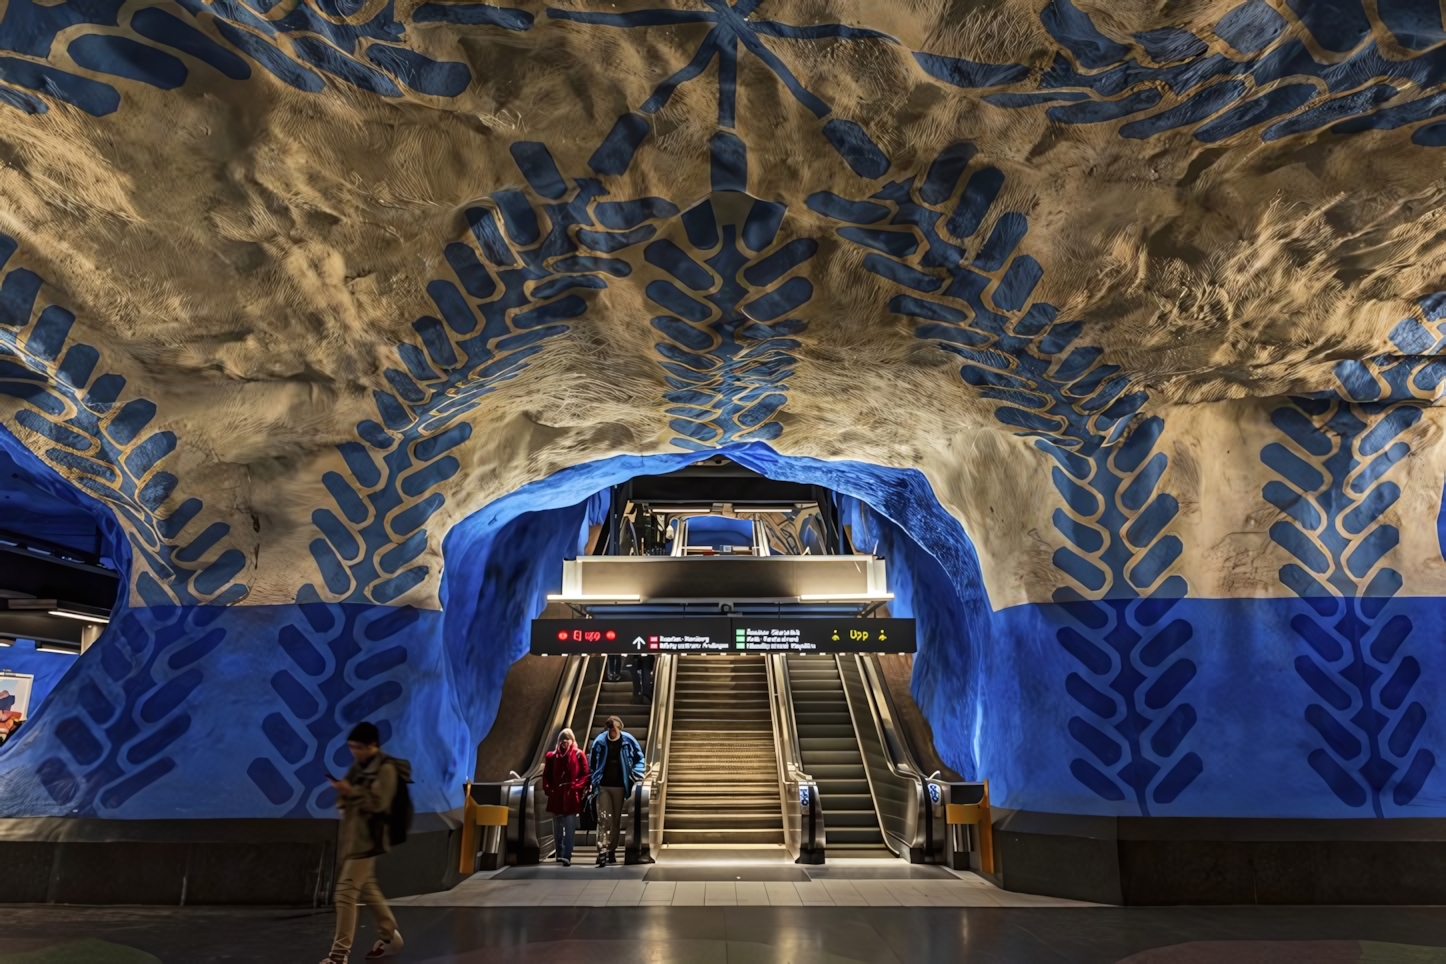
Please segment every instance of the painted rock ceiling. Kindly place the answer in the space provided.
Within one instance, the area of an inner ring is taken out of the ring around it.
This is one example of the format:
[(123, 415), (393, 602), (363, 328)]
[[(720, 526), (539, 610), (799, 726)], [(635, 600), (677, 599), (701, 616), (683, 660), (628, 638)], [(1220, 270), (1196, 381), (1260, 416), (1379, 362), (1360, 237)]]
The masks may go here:
[[(915, 692), (959, 771), (992, 773), (1001, 799), (1058, 812), (1242, 812), (1224, 760), (1250, 756), (1258, 774), (1285, 774), (1253, 815), (1377, 815), (1427, 799), (1441, 724), (1409, 695), (1423, 668), (1402, 640), (1439, 620), (1446, 579), (1440, 535), (1446, 270), (1440, 200), (1446, 144), (1446, 32), (1437, 0), (647, 0), (472, 3), (404, 0), (0, 0), (0, 442), (42, 476), (113, 512), (131, 550), (126, 617), (56, 693), (91, 716), (38, 721), (0, 774), (18, 813), (149, 812), (138, 795), (226, 725), (186, 701), (205, 671), (277, 721), (237, 793), (198, 807), (205, 815), (321, 814), (320, 773), (347, 717), (407, 701), (436, 757), (416, 757), (423, 804), (441, 811), (491, 717), (512, 645), (483, 657), (456, 629), (442, 574), (490, 559), (480, 535), (443, 560), (444, 538), (504, 524), (498, 500), (536, 482), (565, 494), (527, 504), (558, 509), (636, 471), (664, 470), (713, 450), (859, 497), (906, 531), (948, 572), (973, 628), (922, 648)], [(220, 640), (276, 638), (299, 675), (241, 674)], [(335, 665), (361, 697), (323, 696), (326, 661), (294, 641), (334, 632)], [(109, 723), (110, 686), (146, 723)], [(1242, 624), (1269, 672), (1242, 671)], [(1231, 726), (1191, 727), (1228, 707)], [(186, 780), (210, 779), (194, 753)]]
[[(431, 537), (405, 550), (426, 569), (380, 595), (339, 574), (329, 595), (425, 601), (435, 583), (440, 533), (487, 501), (567, 465), (601, 457), (763, 441), (786, 453), (922, 468), (998, 567), (996, 606), (1026, 598), (1059, 535), (1038, 506), (1060, 500), (1042, 478), (1045, 441), (1085, 453), (1166, 412), (1187, 516), (1235, 485), (1211, 451), (1274, 429), (1259, 415), (1283, 396), (1433, 402), (1437, 390), (1440, 146), (1446, 143), (1446, 38), (1434, 3), (1278, 2), (1155, 4), (914, 0), (515, 4), (233, 0), (10, 2), (0, 26), (0, 213), (7, 246), (4, 419), (30, 448), (146, 531), (149, 599), (285, 601), (316, 574), (314, 509), (350, 529), (325, 479), (410, 473), (397, 502), (425, 502)], [(1224, 594), (1270, 592), (1275, 564), (1210, 577)], [(1239, 509), (1224, 530), (1200, 517), (1214, 552), (1238, 553)], [(399, 439), (419, 446), (408, 466), (372, 464)], [(1252, 480), (1241, 494), (1269, 512)], [(188, 537), (226, 528), (202, 547)]]

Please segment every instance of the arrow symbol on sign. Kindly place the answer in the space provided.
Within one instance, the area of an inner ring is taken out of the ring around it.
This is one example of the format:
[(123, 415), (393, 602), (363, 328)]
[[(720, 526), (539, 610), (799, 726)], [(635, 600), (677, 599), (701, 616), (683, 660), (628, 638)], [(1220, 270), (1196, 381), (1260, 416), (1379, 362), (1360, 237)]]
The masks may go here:
[(645, 643), (642, 637), (640, 636), (635, 638), (633, 642), (634, 647), (640, 649), (644, 647)]

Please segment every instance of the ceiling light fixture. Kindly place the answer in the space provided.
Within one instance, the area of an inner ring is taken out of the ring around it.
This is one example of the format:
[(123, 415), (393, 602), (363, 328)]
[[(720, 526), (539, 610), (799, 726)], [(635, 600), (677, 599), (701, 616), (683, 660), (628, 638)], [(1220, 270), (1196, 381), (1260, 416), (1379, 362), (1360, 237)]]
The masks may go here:
[(50, 609), (48, 614), (54, 616), (62, 617), (95, 623), (108, 624), (110, 620), (106, 617), (73, 611), (57, 609)]

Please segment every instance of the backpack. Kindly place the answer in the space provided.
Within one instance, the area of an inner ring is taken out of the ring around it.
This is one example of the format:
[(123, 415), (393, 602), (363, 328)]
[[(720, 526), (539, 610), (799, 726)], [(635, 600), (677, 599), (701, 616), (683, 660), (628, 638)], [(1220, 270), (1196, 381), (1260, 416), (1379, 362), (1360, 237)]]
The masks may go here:
[(409, 781), (398, 778), (395, 795), (387, 815), (387, 827), (390, 844), (394, 846), (405, 843), (414, 818), (414, 809), (408, 788)]

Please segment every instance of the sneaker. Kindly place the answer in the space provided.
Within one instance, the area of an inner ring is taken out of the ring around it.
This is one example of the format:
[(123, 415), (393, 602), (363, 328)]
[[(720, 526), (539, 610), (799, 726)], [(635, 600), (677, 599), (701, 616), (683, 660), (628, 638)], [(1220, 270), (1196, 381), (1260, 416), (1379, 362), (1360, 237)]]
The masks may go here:
[(394, 956), (402, 949), (405, 941), (397, 930), (390, 942), (377, 940), (366, 955), (366, 960), (374, 960)]
[(562, 858), (561, 862), (564, 867), (571, 867), (571, 862), (569, 858)]
[(339, 957), (334, 955), (329, 955), (328, 957), (323, 959), (319, 964), (348, 964), (348, 956), (344, 955)]
[(599, 852), (597, 857), (596, 864), (597, 868), (602, 868), (606, 866), (608, 862), (606, 852)]

